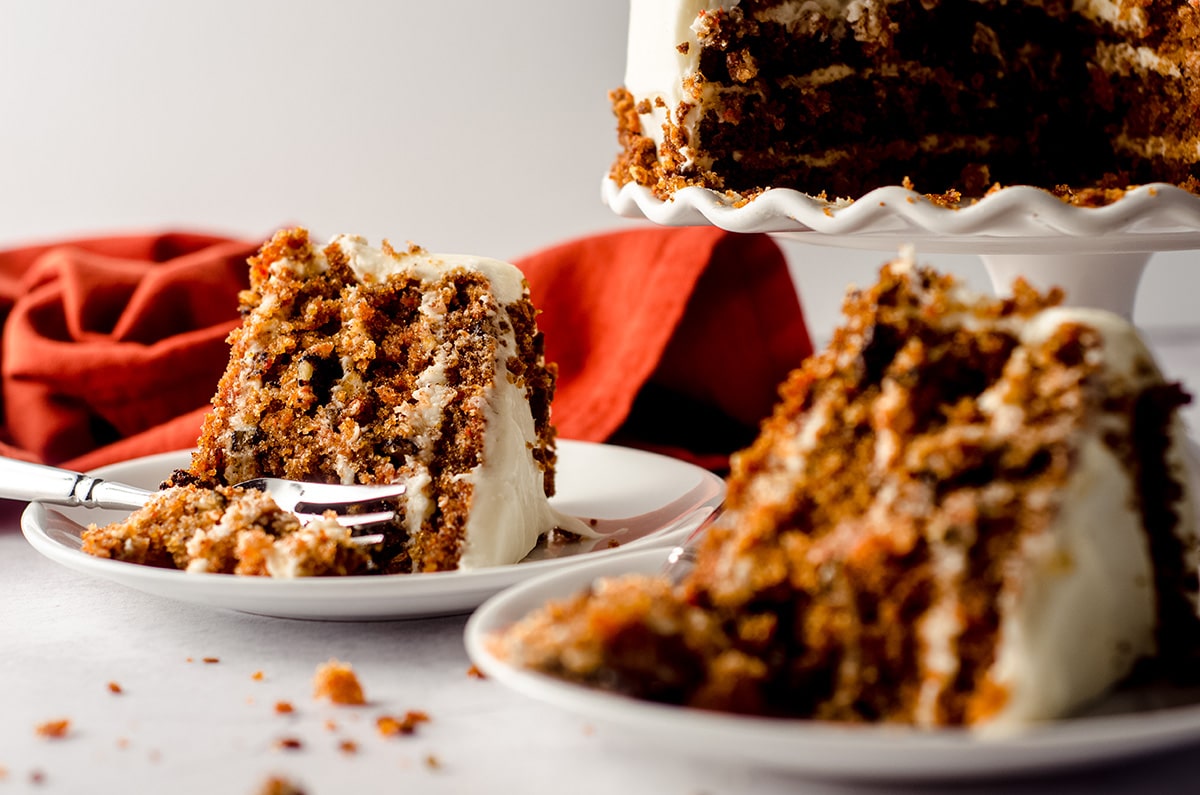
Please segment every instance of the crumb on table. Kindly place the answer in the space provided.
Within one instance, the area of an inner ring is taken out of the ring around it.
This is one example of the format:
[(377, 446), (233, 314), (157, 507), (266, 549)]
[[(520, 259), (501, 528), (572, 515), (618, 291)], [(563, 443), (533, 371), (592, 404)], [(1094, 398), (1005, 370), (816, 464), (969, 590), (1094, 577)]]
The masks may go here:
[(419, 724), (430, 720), (428, 714), (419, 710), (409, 710), (399, 719), (389, 715), (380, 716), (376, 722), (380, 734), (384, 736), (407, 735), (413, 734)]
[(43, 722), (37, 725), (35, 731), (38, 736), (43, 737), (57, 739), (66, 737), (70, 729), (70, 719), (57, 719)]
[(313, 682), (315, 699), (327, 698), (331, 703), (343, 705), (361, 705), (366, 703), (362, 687), (352, 667), (335, 659), (331, 659), (317, 668)]

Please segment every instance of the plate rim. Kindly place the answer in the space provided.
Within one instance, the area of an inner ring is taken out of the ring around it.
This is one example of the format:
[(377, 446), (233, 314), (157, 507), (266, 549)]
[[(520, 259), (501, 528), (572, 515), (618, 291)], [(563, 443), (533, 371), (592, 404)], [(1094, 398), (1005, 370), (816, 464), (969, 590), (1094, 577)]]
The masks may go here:
[[(397, 598), (428, 598), (450, 589), (463, 593), (491, 593), (525, 579), (598, 559), (610, 559), (649, 550), (661, 551), (710, 512), (724, 498), (724, 480), (713, 473), (687, 461), (635, 448), (596, 442), (559, 440), (559, 446), (593, 449), (666, 461), (695, 473), (700, 481), (688, 494), (695, 494), (697, 503), (676, 520), (646, 536), (617, 547), (598, 549), (567, 557), (546, 559), (461, 571), (284, 579), (209, 573), (195, 573), (95, 557), (61, 543), (48, 533), (50, 523), (59, 521), (48, 514), (56, 514), (75, 524), (79, 523), (52, 505), (31, 501), (21, 513), (20, 523), (23, 536), (37, 551), (54, 562), (78, 572), (143, 591), (180, 599), (161, 592), (167, 586), (191, 593), (218, 586), (225, 592), (252, 595), (270, 594), (275, 599), (306, 597), (305, 602), (320, 599), (353, 599), (365, 592), (404, 590)], [(154, 466), (180, 460), (181, 455), (190, 455), (190, 450), (177, 450), (129, 459), (92, 470), (100, 477), (132, 464)], [(412, 613), (401, 610), (391, 615), (402, 616), (432, 615), (424, 610)], [(452, 613), (463, 613), (467, 609), (453, 609)]]
[[(720, 713), (642, 700), (597, 690), (511, 665), (492, 654), (486, 641), (507, 615), (540, 595), (540, 603), (581, 588), (598, 576), (652, 572), (662, 563), (646, 551), (615, 560), (595, 561), (521, 582), (487, 599), (469, 618), (464, 629), (464, 643), (471, 661), (490, 678), (521, 695), (587, 719), (599, 721), (673, 746), (690, 745), (707, 757), (722, 756), (784, 772), (859, 781), (959, 781), (1078, 768), (1170, 750), (1200, 741), (1200, 703), (1129, 713), (1061, 719), (1002, 734), (991, 734), (962, 729), (923, 729), (892, 725), (854, 725)], [(729, 742), (714, 742), (714, 734), (740, 737), (740, 752)], [(874, 768), (860, 764), (866, 754), (874, 755)], [(889, 753), (888, 763), (879, 763), (880, 753)], [(777, 753), (784, 746), (790, 746), (787, 754)], [(852, 750), (853, 762), (845, 757)]]

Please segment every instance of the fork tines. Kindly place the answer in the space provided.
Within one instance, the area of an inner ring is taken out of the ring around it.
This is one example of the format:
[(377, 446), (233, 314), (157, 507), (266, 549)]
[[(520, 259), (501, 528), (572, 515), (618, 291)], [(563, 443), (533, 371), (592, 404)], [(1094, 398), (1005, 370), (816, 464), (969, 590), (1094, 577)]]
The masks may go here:
[(404, 494), (406, 489), (403, 483), (376, 485), (310, 483), (276, 478), (264, 477), (245, 481), (237, 485), (244, 488), (262, 490), (272, 495), (281, 507), (294, 513), (303, 520), (318, 518), (330, 511), (336, 514), (338, 522), (350, 528), (387, 522), (395, 518), (395, 511), (387, 509), (387, 502)]

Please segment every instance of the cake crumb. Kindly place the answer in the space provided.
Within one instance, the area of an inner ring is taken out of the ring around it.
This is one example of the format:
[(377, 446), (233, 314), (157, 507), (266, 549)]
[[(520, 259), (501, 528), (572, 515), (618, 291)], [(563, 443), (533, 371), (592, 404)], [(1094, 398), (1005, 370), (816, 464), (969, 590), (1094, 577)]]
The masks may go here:
[(278, 701), (275, 705), (274, 710), (276, 713), (283, 714), (290, 714), (295, 711), (294, 707), (289, 701)]
[(339, 742), (338, 746), (339, 750), (346, 754), (356, 754), (358, 751), (358, 746), (356, 742), (352, 740), (347, 739)]
[(41, 769), (36, 769), (30, 772), (30, 781), (32, 784), (39, 785), (45, 782), (46, 778), (46, 774)]
[(284, 737), (277, 740), (276, 745), (277, 748), (283, 750), (299, 750), (303, 748), (303, 743), (299, 738), (293, 737)]
[(123, 689), (120, 684), (114, 681), (110, 681), (107, 686), (109, 691), (115, 694), (119, 694), (123, 693)]
[(426, 767), (432, 770), (439, 770), (442, 766), (440, 759), (436, 755), (431, 753), (426, 756), (424, 760)]
[(70, 719), (58, 719), (44, 722), (38, 725), (35, 730), (38, 736), (55, 739), (66, 737), (70, 729)]
[(468, 677), (482, 680), (487, 679), (486, 674), (476, 665), (472, 664), (468, 669), (467, 673)]
[(203, 662), (207, 664), (212, 664), (219, 663), (220, 659), (217, 657), (204, 657)]
[(258, 791), (258, 795), (305, 795), (305, 791), (298, 785), (284, 778), (277, 776), (270, 776), (263, 784)]
[(384, 736), (409, 735), (414, 734), (418, 724), (429, 721), (428, 713), (418, 710), (408, 710), (402, 719), (387, 715), (381, 716), (377, 719), (376, 724), (380, 734)]
[(263, 681), (265, 677), (264, 672), (260, 670), (256, 670), (251, 676), (252, 681)]
[(326, 698), (334, 704), (347, 705), (362, 705), (366, 703), (361, 685), (352, 667), (335, 659), (331, 660), (317, 667), (313, 682), (315, 699)]

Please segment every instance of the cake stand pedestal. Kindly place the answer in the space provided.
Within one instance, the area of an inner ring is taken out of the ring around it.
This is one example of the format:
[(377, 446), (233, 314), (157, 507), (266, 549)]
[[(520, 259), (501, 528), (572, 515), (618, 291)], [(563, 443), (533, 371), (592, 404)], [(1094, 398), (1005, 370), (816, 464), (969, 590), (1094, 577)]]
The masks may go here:
[(1131, 321), (1138, 287), (1152, 252), (1106, 254), (980, 254), (997, 295), (1008, 295), (1016, 279), (1023, 278), (1042, 292), (1056, 285), (1064, 290), (1067, 304), (1094, 307), (1118, 313)]
[(1037, 237), (1004, 238), (985, 235), (957, 236), (915, 231), (906, 235), (870, 234), (843, 236), (811, 232), (778, 232), (775, 237), (817, 245), (896, 252), (908, 244), (915, 248), (919, 263), (921, 254), (934, 252), (979, 255), (998, 296), (1010, 295), (1015, 280), (1022, 278), (1041, 292), (1053, 287), (1063, 288), (1067, 305), (1105, 309), (1131, 319), (1142, 275), (1152, 255), (1159, 251), (1200, 249), (1199, 230), (1160, 235), (1122, 234), (1094, 237), (1059, 234)]

